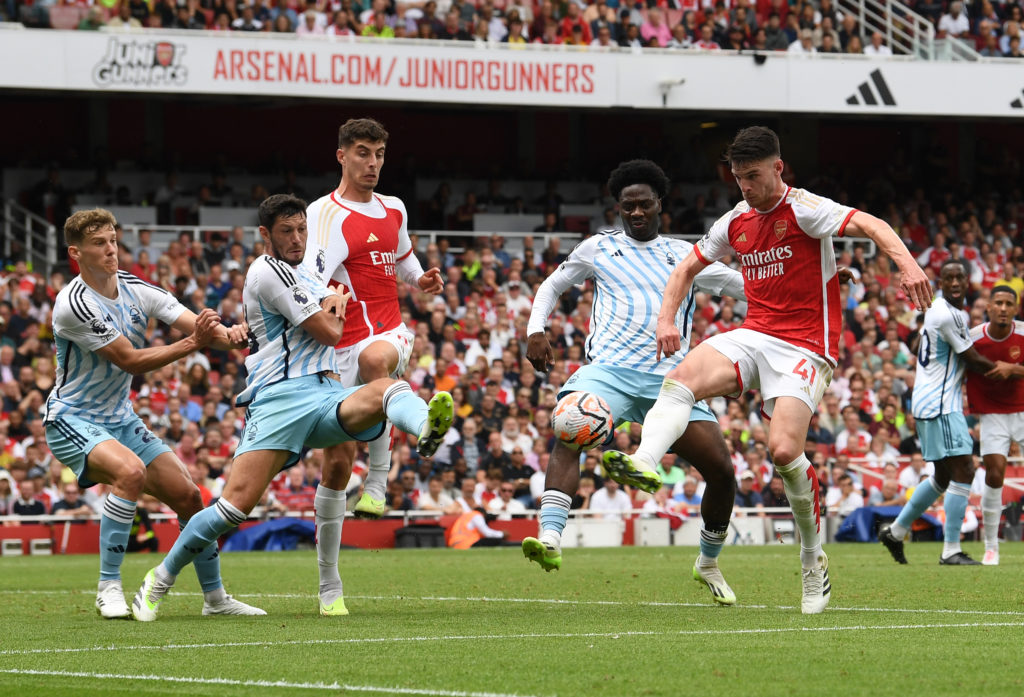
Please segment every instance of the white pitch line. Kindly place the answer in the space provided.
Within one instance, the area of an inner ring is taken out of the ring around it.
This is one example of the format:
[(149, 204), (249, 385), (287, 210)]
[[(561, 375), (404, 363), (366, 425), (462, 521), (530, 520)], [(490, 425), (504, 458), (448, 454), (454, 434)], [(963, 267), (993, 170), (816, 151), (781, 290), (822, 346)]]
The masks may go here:
[[(462, 602), (567, 605), (638, 607), (720, 608), (720, 604), (662, 601), (642, 601), (632, 602), (605, 600), (583, 600), (548, 598), (510, 598), (478, 596), (421, 596), (399, 595), (384, 596), (378, 595), (345, 595), (346, 599), (381, 601)], [(1024, 611), (998, 611), (936, 608), (848, 607), (829, 605), (828, 611), (857, 612), (876, 612), (918, 614), (935, 614), (997, 616), (1024, 616)], [(316, 593), (231, 593), (237, 598), (274, 599), (316, 599)], [(0, 594), (51, 595), (66, 595), (70, 593), (91, 594), (91, 589), (61, 591), (55, 590), (26, 590), (0, 589)], [(740, 604), (734, 607), (742, 609), (795, 610), (796, 606), (788, 605)], [(186, 597), (198, 597), (203, 594), (196, 592), (180, 592), (172, 590), (168, 595)]]
[(502, 693), (441, 690), (361, 685), (354, 685), (339, 683), (318, 683), (254, 680), (240, 680), (224, 678), (203, 678), (172, 676), (119, 674), (48, 670), (18, 669), (0, 669), (0, 673), (18, 675), (87, 678), (105, 680), (136, 680), (208, 685), (220, 685), (271, 688), (281, 688), (362, 692), (450, 697), (526, 697), (521, 695)]
[(966, 628), (1024, 627), (1024, 622), (976, 622), (972, 623), (884, 625), (861, 625), (821, 627), (756, 628), (721, 630), (633, 631), (568, 633), (542, 633), (384, 637), (273, 641), (150, 645), (120, 646), (112, 645), (106, 646), (34, 649), (0, 651), (0, 656), (65, 654), (116, 651), (148, 651), (257, 647), (305, 646), (347, 644), (397, 643), (451, 641), (605, 638), (668, 636), (716, 636), (813, 632), (877, 631)]

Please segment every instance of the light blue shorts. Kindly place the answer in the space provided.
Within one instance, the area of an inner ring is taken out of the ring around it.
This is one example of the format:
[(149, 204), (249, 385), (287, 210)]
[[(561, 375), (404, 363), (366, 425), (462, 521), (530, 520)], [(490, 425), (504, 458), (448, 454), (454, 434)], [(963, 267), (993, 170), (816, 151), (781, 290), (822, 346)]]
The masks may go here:
[(64, 415), (46, 424), (46, 435), (47, 443), (55, 458), (74, 472), (81, 487), (87, 488), (97, 484), (86, 476), (88, 454), (101, 442), (112, 439), (116, 440), (133, 452), (148, 466), (155, 458), (172, 450), (149, 430), (138, 416), (132, 413), (121, 423), (105, 425), (97, 423), (81, 416)]
[[(660, 392), (664, 377), (627, 368), (596, 364), (588, 364), (580, 368), (566, 381), (558, 394), (559, 399), (570, 392), (580, 391), (591, 392), (603, 398), (609, 404), (616, 426), (628, 421), (642, 424), (647, 413), (653, 406)], [(705, 402), (697, 402), (691, 412), (690, 421), (711, 421), (717, 423), (717, 419)], [(611, 433), (605, 444), (609, 443), (615, 436)]]
[(348, 441), (371, 441), (383, 434), (386, 420), (358, 434), (350, 434), (344, 429), (337, 416), (338, 405), (362, 386), (346, 388), (337, 381), (315, 375), (283, 380), (260, 389), (246, 410), (246, 422), (234, 457), (253, 450), (275, 450), (293, 453), (284, 467), (295, 465), (305, 448), (324, 448)]
[(952, 413), (929, 419), (916, 419), (916, 429), (922, 445), (922, 453), (926, 461), (935, 462), (950, 457), (961, 455), (970, 455), (973, 451), (973, 441), (970, 435), (966, 420), (962, 413)]

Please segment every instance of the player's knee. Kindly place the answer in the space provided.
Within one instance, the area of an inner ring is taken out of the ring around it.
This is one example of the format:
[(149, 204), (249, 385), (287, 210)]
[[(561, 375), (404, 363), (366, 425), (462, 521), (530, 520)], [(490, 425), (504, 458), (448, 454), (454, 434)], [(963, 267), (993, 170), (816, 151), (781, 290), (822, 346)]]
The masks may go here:
[(769, 449), (773, 462), (779, 465), (787, 465), (793, 462), (799, 457), (805, 453), (800, 444), (788, 439), (779, 439), (779, 441), (769, 443)]
[(391, 366), (387, 356), (379, 354), (370, 355), (370, 352), (363, 352), (359, 358), (359, 368), (360, 376), (364, 382), (370, 382), (379, 379), (389, 377), (391, 372)]
[(129, 495), (133, 495), (137, 498), (142, 492), (145, 485), (146, 473), (145, 465), (140, 461), (126, 463), (119, 469), (114, 484), (124, 492)]

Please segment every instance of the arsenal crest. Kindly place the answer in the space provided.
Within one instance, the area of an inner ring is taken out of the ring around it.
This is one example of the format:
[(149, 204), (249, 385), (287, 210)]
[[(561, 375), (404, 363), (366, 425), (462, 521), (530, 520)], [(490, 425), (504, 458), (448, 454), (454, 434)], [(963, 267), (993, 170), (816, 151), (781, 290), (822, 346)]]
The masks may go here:
[(157, 65), (166, 68), (171, 66), (174, 62), (175, 47), (173, 43), (167, 42), (158, 42), (155, 46), (155, 57)]
[(777, 239), (781, 240), (785, 235), (787, 231), (788, 225), (787, 221), (783, 220), (777, 220), (774, 224), (774, 231)]
[(1009, 355), (1012, 361), (1018, 361), (1021, 355), (1021, 348), (1018, 346), (1011, 346), (1009, 350)]

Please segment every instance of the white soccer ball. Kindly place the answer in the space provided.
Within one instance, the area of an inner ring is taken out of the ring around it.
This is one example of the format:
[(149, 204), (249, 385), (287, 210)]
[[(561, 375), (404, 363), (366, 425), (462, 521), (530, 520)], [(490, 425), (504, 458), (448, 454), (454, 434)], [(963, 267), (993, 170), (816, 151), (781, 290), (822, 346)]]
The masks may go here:
[(555, 436), (568, 447), (575, 451), (587, 451), (602, 444), (614, 427), (613, 416), (607, 403), (600, 396), (587, 392), (577, 391), (565, 395), (557, 404), (552, 414), (551, 420)]

